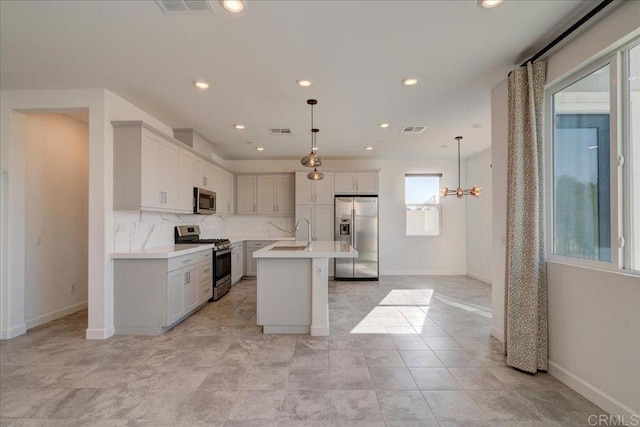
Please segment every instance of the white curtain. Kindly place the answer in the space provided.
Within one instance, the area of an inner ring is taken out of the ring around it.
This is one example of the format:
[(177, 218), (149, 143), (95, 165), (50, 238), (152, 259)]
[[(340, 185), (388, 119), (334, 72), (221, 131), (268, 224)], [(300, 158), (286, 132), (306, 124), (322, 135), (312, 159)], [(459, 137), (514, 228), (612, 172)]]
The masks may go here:
[(506, 364), (524, 371), (534, 373), (539, 370), (547, 370), (548, 356), (547, 290), (544, 239), (544, 209), (543, 105), (544, 87), (546, 76), (546, 62), (537, 62), (514, 70), (508, 77), (508, 131), (507, 222), (505, 287), (505, 342)]

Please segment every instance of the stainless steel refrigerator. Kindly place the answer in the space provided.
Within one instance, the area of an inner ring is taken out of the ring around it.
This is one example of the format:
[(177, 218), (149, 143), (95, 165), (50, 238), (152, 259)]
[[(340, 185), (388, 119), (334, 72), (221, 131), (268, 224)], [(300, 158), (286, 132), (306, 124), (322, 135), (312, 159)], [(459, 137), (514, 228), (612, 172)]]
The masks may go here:
[(335, 196), (335, 241), (347, 241), (360, 253), (357, 259), (335, 259), (335, 280), (377, 280), (379, 276), (378, 257), (378, 198), (374, 196)]

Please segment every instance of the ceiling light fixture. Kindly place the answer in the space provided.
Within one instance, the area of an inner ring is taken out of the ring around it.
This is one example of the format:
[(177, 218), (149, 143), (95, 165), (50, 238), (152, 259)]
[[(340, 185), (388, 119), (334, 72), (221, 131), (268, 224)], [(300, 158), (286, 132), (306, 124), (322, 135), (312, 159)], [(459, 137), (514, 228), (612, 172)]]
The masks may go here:
[(263, 151), (266, 150), (262, 147), (256, 147), (256, 150), (259, 151)]
[(193, 83), (194, 86), (199, 89), (204, 90), (209, 89), (210, 85), (210, 83), (206, 81), (202, 80), (194, 80)]
[(301, 87), (308, 87), (312, 85), (312, 80), (308, 79), (297, 79), (296, 82), (297, 85)]
[(478, 5), (483, 8), (488, 9), (490, 9), (498, 6), (503, 3), (503, 0), (478, 0)]
[(447, 196), (452, 195), (456, 195), (457, 198), (461, 198), (465, 195), (471, 195), (478, 198), (481, 193), (481, 187), (475, 186), (470, 189), (462, 189), (460, 182), (460, 142), (463, 138), (462, 136), (458, 136), (454, 138), (457, 140), (458, 148), (458, 186), (456, 190), (450, 190), (446, 187), (441, 188), (441, 197), (445, 198)]
[(240, 124), (236, 124), (235, 123), (234, 128), (238, 130), (243, 130), (245, 129), (245, 125)]
[(369, 146), (365, 147), (365, 150), (370, 151), (374, 149), (372, 146)]
[(408, 77), (410, 78), (405, 78), (402, 80), (402, 84), (405, 86), (412, 86), (417, 84), (418, 83), (418, 79), (414, 77)]
[(245, 5), (243, 1), (239, 0), (221, 0), (220, 3), (223, 7), (226, 10), (233, 13), (238, 13), (243, 11), (245, 7)]
[(313, 109), (314, 105), (317, 105), (318, 101), (314, 99), (307, 100), (307, 104), (311, 106), (311, 150), (309, 154), (305, 156), (301, 159), (301, 164), (307, 167), (313, 167), (314, 171), (310, 172), (307, 176), (308, 179), (313, 180), (322, 180), (324, 177), (324, 173), (317, 171), (317, 167), (322, 165), (322, 161), (320, 157), (316, 154), (317, 149), (316, 142), (316, 136), (320, 129), (314, 128), (314, 122)]
[(389, 123), (383, 122), (381, 123), (379, 123), (379, 127), (382, 128), (388, 128), (390, 126)]

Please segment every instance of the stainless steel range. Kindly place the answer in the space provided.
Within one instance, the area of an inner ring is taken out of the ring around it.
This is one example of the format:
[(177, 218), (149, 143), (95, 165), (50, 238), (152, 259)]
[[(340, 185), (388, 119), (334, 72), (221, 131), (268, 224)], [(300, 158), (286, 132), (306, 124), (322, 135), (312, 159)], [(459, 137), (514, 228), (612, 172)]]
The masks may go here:
[(175, 239), (175, 244), (214, 244), (213, 253), (213, 298), (209, 301), (215, 301), (219, 299), (227, 293), (231, 287), (231, 244), (229, 239), (200, 239), (200, 229), (198, 225), (190, 225), (186, 226), (176, 226), (174, 235)]

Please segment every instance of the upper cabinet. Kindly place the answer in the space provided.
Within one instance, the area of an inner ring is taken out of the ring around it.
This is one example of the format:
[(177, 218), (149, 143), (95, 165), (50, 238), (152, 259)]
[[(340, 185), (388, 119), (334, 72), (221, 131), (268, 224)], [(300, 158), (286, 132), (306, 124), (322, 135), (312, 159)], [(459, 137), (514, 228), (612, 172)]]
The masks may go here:
[(294, 215), (294, 176), (291, 174), (275, 174), (273, 175), (238, 175), (237, 180), (237, 188), (238, 214), (251, 214), (275, 216), (279, 216)]
[(214, 167), (214, 190), (216, 193), (216, 213), (221, 214), (233, 214), (235, 205), (234, 200), (235, 190), (234, 175), (220, 168)]
[(295, 186), (296, 204), (333, 204), (334, 192), (334, 174), (331, 172), (324, 172), (324, 180), (315, 181), (307, 179), (307, 172), (303, 171), (298, 171), (295, 176)]
[(143, 127), (137, 122), (137, 126), (124, 125), (118, 127), (119, 122), (114, 122), (114, 209), (123, 210), (142, 210), (179, 211), (179, 147), (170, 140), (160, 134)]
[(335, 172), (334, 176), (335, 184), (335, 194), (359, 194), (378, 195), (378, 172)]

